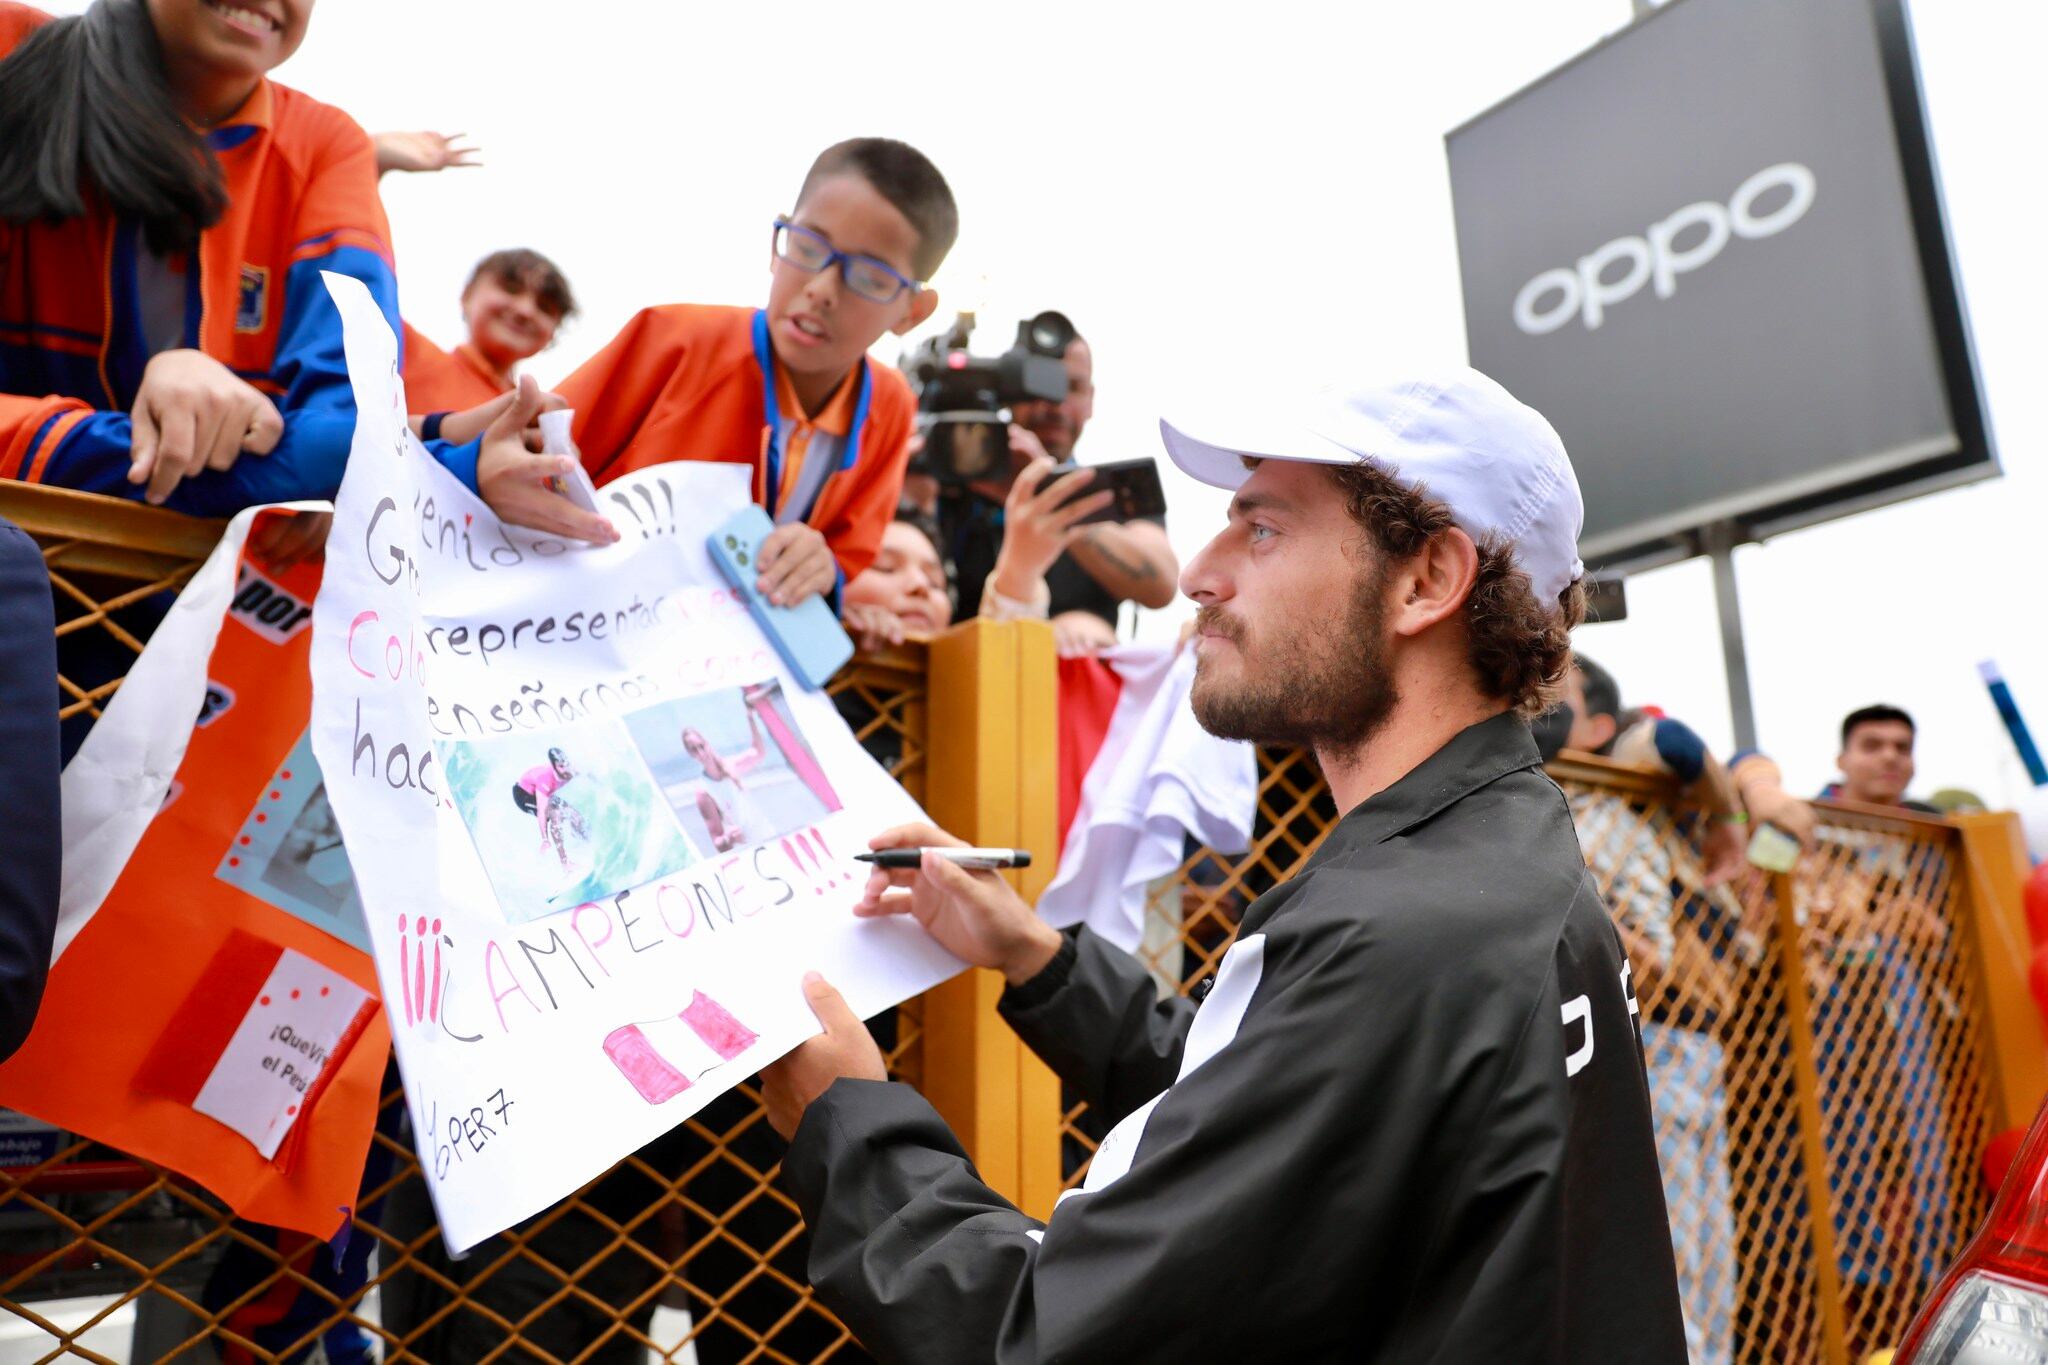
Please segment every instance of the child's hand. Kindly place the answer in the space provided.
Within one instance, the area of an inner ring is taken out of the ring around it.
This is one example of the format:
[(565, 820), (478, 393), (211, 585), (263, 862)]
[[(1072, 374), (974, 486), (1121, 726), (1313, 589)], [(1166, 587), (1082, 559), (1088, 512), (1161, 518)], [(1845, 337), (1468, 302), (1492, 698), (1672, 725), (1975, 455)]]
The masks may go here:
[(147, 363), (131, 411), (132, 423), (130, 485), (147, 485), (144, 497), (151, 504), (162, 504), (181, 481), (208, 470), (225, 471), (244, 453), (266, 455), (275, 447), (283, 431), (282, 419), (273, 401), (218, 361), (196, 350), (178, 349), (156, 353)]
[(531, 376), (522, 377), (513, 402), (498, 413), (484, 432), (477, 465), (479, 491), (484, 501), (504, 522), (597, 544), (610, 544), (620, 538), (611, 522), (576, 505), (543, 484), (545, 477), (566, 473), (573, 463), (573, 457), (532, 453), (523, 435), (545, 406), (545, 398)]
[(872, 652), (903, 643), (905, 633), (901, 619), (893, 612), (884, 607), (868, 604), (857, 604), (846, 607), (841, 623), (861, 651)]
[[(448, 412), (444, 415), (440, 428), (440, 438), (454, 445), (464, 444), (484, 433), (503, 412), (519, 400), (519, 390), (514, 388), (484, 403), (468, 409)], [(543, 448), (542, 435), (536, 417), (522, 432), (523, 442), (529, 451), (539, 453)], [(567, 408), (567, 401), (554, 392), (542, 391), (540, 412)], [(420, 419), (414, 418), (412, 422), (416, 436), (420, 434)]]
[(800, 522), (778, 526), (763, 542), (756, 558), (760, 574), (756, 586), (774, 607), (790, 606), (831, 589), (837, 581), (837, 564), (821, 532)]

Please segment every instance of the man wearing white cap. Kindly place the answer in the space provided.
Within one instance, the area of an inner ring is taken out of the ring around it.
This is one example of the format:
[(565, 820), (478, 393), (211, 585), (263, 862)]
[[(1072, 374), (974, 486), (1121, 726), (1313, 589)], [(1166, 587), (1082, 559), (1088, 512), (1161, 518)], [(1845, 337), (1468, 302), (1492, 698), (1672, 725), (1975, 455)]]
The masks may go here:
[[(1195, 714), (1215, 734), (1312, 749), (1343, 817), (1301, 871), (1251, 905), (1205, 999), (1157, 1002), (1144, 967), (1087, 934), (1051, 931), (997, 878), (927, 856), (916, 872), (876, 873), (859, 913), (908, 913), (962, 958), (1005, 973), (1004, 1015), (1033, 1049), (1116, 1122), (1078, 1189), (1041, 1225), (985, 1186), (935, 1112), (910, 1088), (885, 1082), (880, 1054), (829, 984), (810, 978), (805, 989), (826, 1030), (767, 1073), (768, 1116), (792, 1142), (783, 1174), (811, 1229), (810, 1273), (822, 1299), (885, 1361), (1214, 1361), (1683, 1362), (1686, 1353), (1628, 970), (1559, 791), (1544, 775), (1525, 721), (1556, 694), (1583, 605), (1575, 550), (1583, 509), (1569, 461), (1549, 424), (1480, 373), (1464, 370), (1335, 399), (1269, 431), (1193, 433), (1162, 423), (1168, 451), (1193, 476), (1236, 491), (1227, 526), (1183, 572), (1182, 588), (1199, 604)], [(889, 831), (876, 848), (948, 842), (922, 827)]]

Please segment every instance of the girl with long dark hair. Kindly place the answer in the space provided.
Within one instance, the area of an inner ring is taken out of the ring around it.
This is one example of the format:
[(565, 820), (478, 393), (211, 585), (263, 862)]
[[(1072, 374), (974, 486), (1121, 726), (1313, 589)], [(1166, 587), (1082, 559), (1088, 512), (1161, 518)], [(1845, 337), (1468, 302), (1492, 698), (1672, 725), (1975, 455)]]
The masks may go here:
[[(222, 515), (257, 502), (333, 495), (353, 436), (354, 412), (338, 316), (320, 277), (327, 270), (361, 279), (398, 330), (396, 286), (371, 139), (348, 115), (267, 78), (302, 43), (314, 0), (97, 0), (84, 14), (57, 20), (17, 3), (0, 6), (0, 476), (142, 498), (198, 514)], [(441, 448), (435, 453), (473, 485), (475, 453)]]

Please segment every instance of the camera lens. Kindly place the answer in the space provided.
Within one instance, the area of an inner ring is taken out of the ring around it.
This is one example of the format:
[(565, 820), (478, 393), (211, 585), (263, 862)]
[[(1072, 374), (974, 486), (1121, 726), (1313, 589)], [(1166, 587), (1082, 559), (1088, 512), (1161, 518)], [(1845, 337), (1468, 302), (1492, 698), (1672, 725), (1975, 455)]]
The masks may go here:
[(1028, 349), (1038, 354), (1053, 357), (1062, 357), (1077, 334), (1074, 326), (1066, 316), (1058, 311), (1049, 310), (1032, 317), (1023, 327), (1023, 339)]
[(743, 567), (747, 566), (749, 562), (749, 557), (745, 551), (739, 551), (736, 557), (738, 564)]
[(739, 543), (737, 537), (729, 534), (725, 537), (725, 545), (730, 550), (737, 549)]

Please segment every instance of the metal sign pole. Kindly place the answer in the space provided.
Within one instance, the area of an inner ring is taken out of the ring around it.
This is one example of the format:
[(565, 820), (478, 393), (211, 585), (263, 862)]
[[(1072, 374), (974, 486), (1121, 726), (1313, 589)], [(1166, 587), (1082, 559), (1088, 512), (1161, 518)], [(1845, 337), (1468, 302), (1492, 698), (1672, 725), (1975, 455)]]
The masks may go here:
[(1733, 557), (1734, 546), (1743, 538), (1737, 523), (1723, 521), (1702, 529), (1699, 544), (1712, 563), (1722, 649), (1736, 748), (1749, 749), (1757, 747), (1757, 736)]

